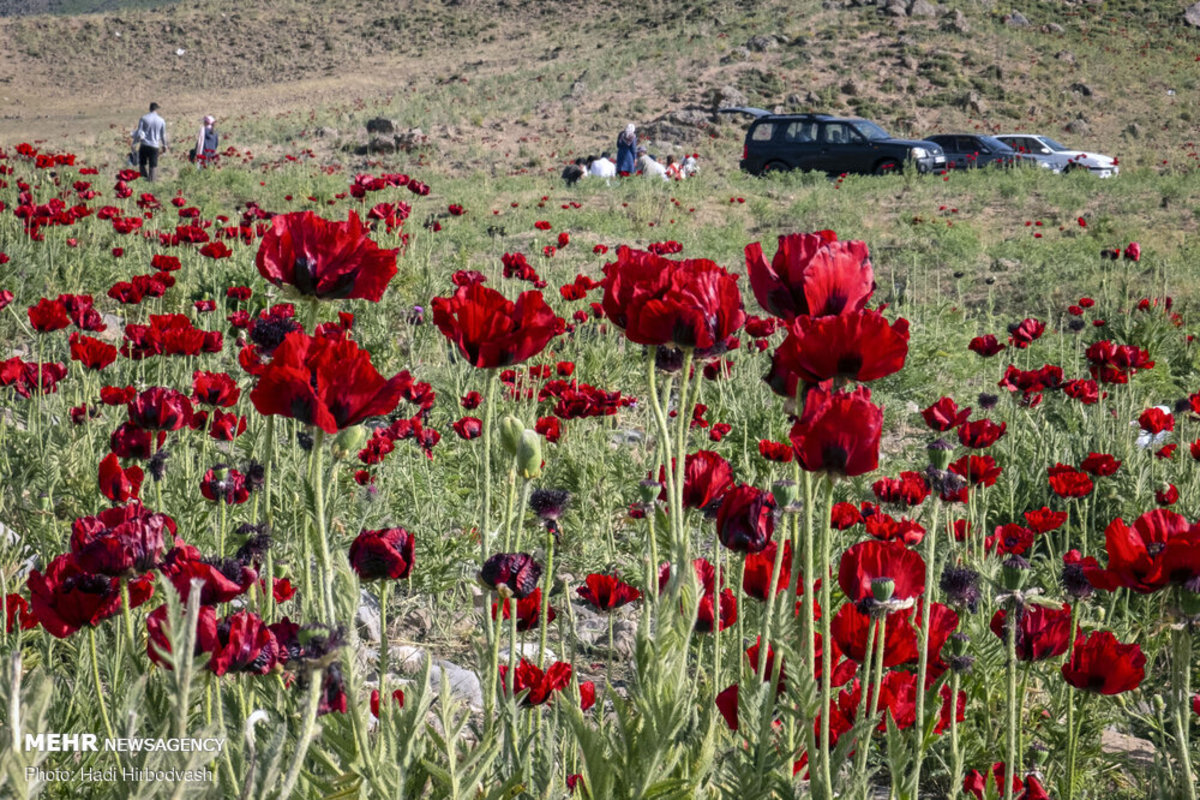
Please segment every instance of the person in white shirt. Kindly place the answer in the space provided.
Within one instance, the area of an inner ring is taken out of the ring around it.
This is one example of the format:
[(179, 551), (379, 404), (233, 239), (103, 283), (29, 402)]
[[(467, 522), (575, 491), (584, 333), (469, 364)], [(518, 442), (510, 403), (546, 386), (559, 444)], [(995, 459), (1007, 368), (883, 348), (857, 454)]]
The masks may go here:
[(645, 178), (649, 178), (658, 177), (663, 180), (668, 180), (666, 169), (664, 166), (652, 158), (645, 150), (641, 150), (638, 157), (637, 164), (639, 170)]
[(159, 105), (152, 102), (149, 107), (149, 112), (140, 119), (137, 127), (132, 134), (132, 147), (138, 147), (138, 165), (142, 177), (152, 182), (157, 179), (158, 155), (167, 153), (168, 145), (165, 122), (157, 112)]
[(691, 177), (699, 172), (698, 158), (698, 154), (691, 154), (684, 158), (681, 170), (684, 178)]
[(588, 174), (595, 177), (606, 178), (615, 178), (617, 173), (615, 162), (611, 160), (610, 154), (605, 151), (599, 158), (591, 159), (588, 170)]

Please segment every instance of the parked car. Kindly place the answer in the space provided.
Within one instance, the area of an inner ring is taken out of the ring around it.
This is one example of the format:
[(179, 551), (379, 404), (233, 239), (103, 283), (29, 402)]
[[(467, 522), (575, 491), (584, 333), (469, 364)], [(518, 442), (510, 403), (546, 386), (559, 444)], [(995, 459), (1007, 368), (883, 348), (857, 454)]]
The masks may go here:
[(1055, 172), (1067, 172), (1077, 169), (1085, 169), (1101, 178), (1113, 177), (1119, 174), (1119, 167), (1117, 159), (1093, 152), (1087, 152), (1070, 148), (1048, 137), (1034, 134), (1003, 134), (995, 137), (1020, 153), (1045, 158)]
[(991, 135), (957, 134), (938, 134), (925, 138), (939, 145), (945, 153), (947, 166), (957, 169), (965, 169), (988, 166), (1012, 167), (1024, 164), (1035, 165), (1038, 161), (1032, 157), (1027, 158)]
[(807, 170), (836, 174), (846, 173), (885, 174), (902, 170), (906, 163), (911, 163), (921, 173), (943, 169), (947, 161), (938, 145), (928, 141), (895, 139), (875, 123), (860, 118), (844, 118), (821, 114), (775, 114), (758, 108), (736, 107), (719, 109), (719, 113), (742, 113), (755, 117), (747, 131), (741, 167), (744, 171), (757, 175), (772, 171)]

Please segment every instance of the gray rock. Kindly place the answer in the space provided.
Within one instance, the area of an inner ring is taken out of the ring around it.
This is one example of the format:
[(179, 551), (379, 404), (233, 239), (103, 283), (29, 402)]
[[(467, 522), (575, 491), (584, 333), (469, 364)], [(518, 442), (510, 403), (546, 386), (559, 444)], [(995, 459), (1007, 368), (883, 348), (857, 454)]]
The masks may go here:
[(1017, 11), (1015, 11), (1010, 14), (1003, 17), (1003, 23), (1011, 27), (1025, 28), (1031, 26), (1030, 21), (1024, 15)]
[[(518, 647), (516, 652), (517, 656), (536, 663), (539, 655), (539, 644), (536, 642), (523, 642)], [(499, 652), (499, 664), (507, 664), (509, 657), (509, 648), (502, 648)], [(548, 662), (552, 662), (557, 659), (555, 653), (548, 646), (545, 652), (545, 657)]]
[(431, 686), (440, 687), (441, 675), (445, 673), (449, 686), (452, 695), (464, 701), (474, 708), (482, 708), (483, 704), (482, 688), (479, 676), (475, 672), (443, 660), (432, 666), (430, 676)]
[(387, 138), (381, 136), (371, 138), (367, 145), (367, 149), (369, 153), (392, 154), (397, 151), (397, 146), (394, 138)]
[(1200, 28), (1200, 1), (1187, 8), (1184, 12), (1184, 22), (1190, 26)]
[(912, 71), (916, 71), (919, 67), (919, 62), (913, 55), (906, 55), (901, 57), (900, 62), (901, 66), (906, 69)]
[(971, 91), (959, 97), (957, 104), (963, 109), (971, 112), (977, 115), (986, 114), (986, 105), (981, 96), (976, 91)]
[(926, 0), (916, 0), (908, 7), (908, 16), (916, 18), (929, 18), (936, 17), (938, 13), (937, 7)]
[(1063, 50), (1065, 51), (1059, 51), (1055, 56), (1056, 60), (1072, 65), (1076, 64), (1076, 58), (1073, 53)]
[(396, 135), (394, 138), (394, 144), (397, 150), (408, 152), (428, 144), (428, 136), (424, 134), (420, 128), (412, 128), (407, 131)]
[(735, 47), (729, 51), (727, 55), (721, 59), (721, 64), (726, 64), (742, 62), (748, 60), (750, 56), (750, 51), (744, 47)]
[(1122, 733), (1110, 728), (1102, 730), (1101, 739), (1101, 748), (1103, 753), (1115, 755), (1119, 759), (1144, 769), (1152, 768), (1157, 761), (1154, 743), (1150, 741)]
[(757, 35), (752, 37), (746, 42), (745, 47), (747, 50), (755, 52), (764, 52), (776, 48), (778, 45), (775, 36)]
[(970, 27), (969, 22), (965, 14), (960, 10), (956, 8), (946, 15), (945, 19), (942, 25), (944, 30), (952, 31), (964, 34), (970, 32)]
[(892, 17), (906, 17), (908, 14), (907, 7), (899, 0), (892, 0), (892, 2), (888, 4), (884, 11), (885, 14)]
[(1069, 87), (1072, 92), (1075, 92), (1085, 97), (1091, 97), (1093, 94), (1093, 90), (1087, 85), (1081, 82), (1075, 82)]
[(730, 85), (727, 85), (711, 91), (710, 95), (714, 109), (717, 108), (731, 106), (745, 106), (748, 101), (746, 95), (735, 87)]
[(843, 94), (850, 96), (854, 96), (858, 94), (860, 90), (858, 84), (852, 79), (850, 79), (841, 85), (840, 90)]
[(1066, 124), (1065, 129), (1070, 133), (1076, 135), (1087, 135), (1090, 131), (1090, 126), (1083, 118), (1077, 118)]
[(366, 122), (366, 129), (368, 134), (392, 134), (396, 131), (396, 126), (393, 120), (386, 118), (379, 117), (371, 119)]
[(394, 669), (403, 674), (417, 674), (423, 669), (428, 654), (423, 648), (413, 645), (401, 644), (403, 645), (390, 645), (388, 659), (390, 669)]
[(1129, 137), (1135, 139), (1141, 138), (1144, 134), (1144, 129), (1139, 123), (1133, 122), (1124, 129), (1124, 133)]
[(319, 126), (312, 131), (312, 136), (316, 138), (337, 138), (340, 132), (336, 129), (324, 126)]
[(806, 105), (805, 98), (795, 92), (787, 96), (786, 101), (786, 105), (794, 109), (798, 109), (803, 107)]
[(111, 343), (117, 342), (123, 339), (124, 321), (120, 318), (114, 315), (105, 313), (101, 315), (101, 321), (106, 326), (105, 330), (95, 334), (98, 339)]
[(1061, 24), (1050, 22), (1052, 23), (1047, 23), (1041, 26), (1041, 32), (1047, 34), (1061, 34), (1065, 32), (1065, 30)]
[(677, 110), (670, 112), (666, 115), (666, 119), (680, 125), (687, 125), (697, 127), (705, 127), (710, 124), (711, 119), (709, 114), (702, 110), (697, 108), (686, 108)]
[(356, 613), (355, 620), (359, 628), (359, 634), (367, 641), (376, 642), (380, 641), (380, 611), (378, 599), (365, 590), (360, 590), (360, 603)]

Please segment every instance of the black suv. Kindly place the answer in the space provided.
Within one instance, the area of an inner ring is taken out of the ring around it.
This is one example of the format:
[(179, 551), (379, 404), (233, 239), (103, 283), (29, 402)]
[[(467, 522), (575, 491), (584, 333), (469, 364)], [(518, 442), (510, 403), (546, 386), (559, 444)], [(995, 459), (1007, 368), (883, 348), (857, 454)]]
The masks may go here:
[(842, 118), (821, 114), (774, 114), (761, 109), (738, 107), (718, 109), (720, 113), (744, 113), (755, 117), (747, 132), (741, 168), (752, 174), (797, 169), (837, 174), (846, 173), (883, 174), (899, 171), (910, 161), (921, 173), (946, 169), (946, 160), (940, 146), (928, 141), (895, 139), (877, 125), (864, 119)]

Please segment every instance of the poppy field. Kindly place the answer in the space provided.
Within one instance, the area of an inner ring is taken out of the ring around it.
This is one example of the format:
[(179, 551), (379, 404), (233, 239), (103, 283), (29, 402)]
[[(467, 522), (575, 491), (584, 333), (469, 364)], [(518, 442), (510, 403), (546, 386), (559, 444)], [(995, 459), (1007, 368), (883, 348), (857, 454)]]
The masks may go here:
[[(9, 346), (0, 366), (1, 797), (872, 798), (1196, 798), (1200, 691), (1194, 635), (1200, 615), (1200, 386), (1183, 249), (1161, 250), (1122, 222), (1068, 204), (1109, 191), (1115, 204), (1187, 176), (1131, 172), (1120, 187), (1081, 176), (1014, 174), (758, 180), (716, 173), (677, 183), (587, 180), (571, 189), (531, 175), (464, 182), (422, 164), (331, 166), (303, 153), (252, 170), (235, 159), (151, 185), (117, 164), (25, 143), (0, 152), (0, 328)], [(1028, 260), (999, 283), (970, 265), (969, 193), (1056, 198), (1062, 205), (1036, 219), (1014, 219), (1002, 253)], [(876, 193), (913, 192), (912, 207), (878, 243), (851, 221)], [(758, 225), (721, 224), (746, 212)]]

